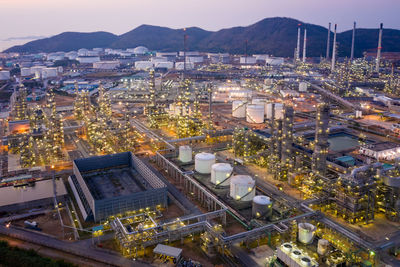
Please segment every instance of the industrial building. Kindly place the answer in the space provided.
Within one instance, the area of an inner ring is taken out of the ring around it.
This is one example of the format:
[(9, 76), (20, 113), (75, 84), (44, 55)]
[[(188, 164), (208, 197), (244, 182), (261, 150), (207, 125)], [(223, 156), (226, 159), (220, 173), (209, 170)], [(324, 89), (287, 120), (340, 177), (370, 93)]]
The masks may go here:
[[(45, 207), (54, 204), (54, 197), (55, 193), (54, 191), (53, 180), (42, 180), (44, 181), (39, 181), (30, 186), (12, 187), (14, 186), (2, 187), (0, 189), (0, 194), (3, 198), (0, 198), (0, 212), (15, 212), (28, 209), (39, 208)], [(55, 186), (58, 201), (61, 201), (67, 198), (67, 192), (64, 185), (62, 180), (57, 180), (55, 181), (56, 187)]]
[(109, 70), (115, 69), (120, 66), (120, 62), (118, 61), (98, 61), (100, 62), (95, 62), (93, 63), (93, 67), (94, 69)]
[(129, 152), (115, 154), (74, 160), (73, 165), (74, 174), (69, 177), (69, 183), (72, 189), (83, 217), (87, 220), (101, 221), (106, 219), (111, 216), (125, 213), (131, 211), (148, 208), (165, 207), (167, 203), (167, 189), (164, 183), (138, 158)]

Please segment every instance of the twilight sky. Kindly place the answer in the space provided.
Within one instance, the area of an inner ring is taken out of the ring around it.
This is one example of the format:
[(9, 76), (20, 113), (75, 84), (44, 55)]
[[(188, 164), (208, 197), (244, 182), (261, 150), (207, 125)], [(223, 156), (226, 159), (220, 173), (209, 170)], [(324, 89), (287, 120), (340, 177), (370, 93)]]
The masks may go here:
[(283, 16), (295, 18), (306, 22), (326, 26), (329, 22), (338, 23), (338, 31), (351, 29), (353, 21), (357, 21), (358, 27), (375, 28), (382, 22), (386, 28), (400, 28), (399, 12), (400, 8), (400, 0), (259, 0), (0, 0), (0, 41), (12, 37), (39, 36), (50, 36), (66, 31), (78, 31), (85, 32), (103, 30), (118, 34), (124, 33), (142, 24), (149, 24), (177, 28), (196, 26), (209, 30), (215, 30), (235, 26), (245, 26), (267, 17)]

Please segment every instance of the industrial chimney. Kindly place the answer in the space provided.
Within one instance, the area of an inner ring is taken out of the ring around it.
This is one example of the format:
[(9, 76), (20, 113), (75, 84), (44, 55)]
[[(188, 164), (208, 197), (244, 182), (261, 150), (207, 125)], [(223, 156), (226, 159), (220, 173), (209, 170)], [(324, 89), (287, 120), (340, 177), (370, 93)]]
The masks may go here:
[(355, 38), (356, 26), (356, 22), (354, 22), (352, 36), (352, 41), (351, 50), (350, 61), (352, 62), (354, 58), (354, 54)]
[(337, 24), (335, 24), (334, 29), (334, 36), (333, 45), (332, 56), (331, 71), (333, 72), (335, 68), (336, 54), (336, 36), (337, 28)]
[(298, 32), (297, 41), (296, 56), (296, 60), (300, 60), (300, 28), (301, 24), (298, 24)]
[(303, 51), (303, 58), (302, 60), (304, 64), (306, 61), (306, 53), (307, 37), (307, 31), (308, 30), (304, 29), (304, 36)]
[(329, 58), (330, 50), (330, 39), (331, 27), (331, 23), (329, 23), (328, 31), (327, 42), (326, 56), (326, 60), (330, 59)]
[(381, 53), (382, 45), (382, 39), (383, 27), (383, 23), (381, 23), (380, 26), (379, 34), (378, 45), (377, 51), (376, 66), (376, 70), (379, 74), (380, 66)]

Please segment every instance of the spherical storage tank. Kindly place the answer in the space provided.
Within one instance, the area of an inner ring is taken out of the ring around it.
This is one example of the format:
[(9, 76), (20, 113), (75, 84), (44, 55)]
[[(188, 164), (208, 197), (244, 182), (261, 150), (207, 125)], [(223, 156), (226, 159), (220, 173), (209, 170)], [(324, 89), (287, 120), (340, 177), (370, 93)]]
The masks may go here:
[(245, 102), (241, 100), (236, 100), (232, 102), (232, 116), (236, 118), (245, 118), (246, 116), (246, 102)]
[(226, 163), (217, 163), (212, 165), (211, 170), (211, 183), (222, 186), (228, 186), (230, 183), (230, 177), (233, 170), (233, 169), (230, 164)]
[(145, 47), (143, 46), (139, 46), (133, 49), (133, 53), (137, 55), (142, 55), (148, 53), (148, 49)]
[(310, 244), (313, 240), (316, 229), (317, 228), (313, 225), (309, 223), (302, 223), (298, 224), (298, 240), (304, 244)]
[(253, 218), (267, 218), (271, 216), (272, 214), (272, 203), (269, 197), (262, 195), (258, 195), (253, 198), (252, 208), (252, 212)]
[(264, 121), (264, 105), (249, 104), (248, 106), (247, 104), (246, 120), (247, 122), (252, 123), (263, 123)]
[(210, 174), (212, 165), (215, 163), (215, 155), (209, 153), (205, 153), (204, 152), (196, 154), (195, 159), (195, 169), (198, 173), (205, 174)]
[(179, 160), (184, 163), (186, 163), (192, 161), (192, 150), (190, 146), (186, 146), (180, 146), (179, 149)]
[(245, 175), (236, 175), (230, 178), (230, 197), (231, 197), (236, 200), (243, 201), (250, 201), (254, 198), (255, 194), (255, 181), (251, 176)]

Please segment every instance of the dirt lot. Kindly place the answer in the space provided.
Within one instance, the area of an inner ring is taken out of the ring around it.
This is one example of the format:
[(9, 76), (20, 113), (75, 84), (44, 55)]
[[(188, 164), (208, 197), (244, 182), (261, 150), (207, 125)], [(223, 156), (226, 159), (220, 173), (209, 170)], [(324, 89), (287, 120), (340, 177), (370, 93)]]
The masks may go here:
[[(38, 227), (41, 229), (43, 233), (54, 236), (56, 238), (69, 240), (73, 239), (73, 233), (71, 229), (66, 228), (64, 229), (65, 237), (63, 235), (63, 230), (60, 223), (57, 212), (53, 211), (42, 215), (31, 216), (31, 217), (20, 220), (13, 221), (13, 224), (24, 228), (24, 220), (32, 221), (36, 221), (38, 223)], [(71, 225), (70, 219), (65, 208), (60, 211), (64, 225)]]

